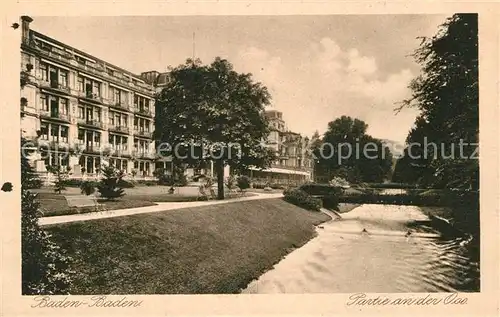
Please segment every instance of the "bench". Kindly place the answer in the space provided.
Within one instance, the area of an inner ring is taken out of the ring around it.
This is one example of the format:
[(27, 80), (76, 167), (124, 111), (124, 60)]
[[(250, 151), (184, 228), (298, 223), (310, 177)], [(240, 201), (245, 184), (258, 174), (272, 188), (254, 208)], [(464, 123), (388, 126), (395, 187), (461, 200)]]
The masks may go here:
[(66, 200), (69, 207), (72, 208), (80, 208), (91, 207), (95, 209), (95, 211), (105, 210), (104, 205), (99, 203), (96, 196), (92, 195), (87, 196), (85, 195), (73, 195), (69, 196), (64, 196)]

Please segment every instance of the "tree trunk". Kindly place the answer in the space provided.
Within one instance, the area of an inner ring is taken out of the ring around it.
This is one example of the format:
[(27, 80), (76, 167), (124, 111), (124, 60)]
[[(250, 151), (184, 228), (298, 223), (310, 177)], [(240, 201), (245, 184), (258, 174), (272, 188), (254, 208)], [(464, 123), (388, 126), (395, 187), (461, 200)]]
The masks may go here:
[(223, 160), (217, 160), (215, 163), (216, 167), (218, 191), (217, 195), (217, 199), (222, 200), (224, 199), (224, 165)]

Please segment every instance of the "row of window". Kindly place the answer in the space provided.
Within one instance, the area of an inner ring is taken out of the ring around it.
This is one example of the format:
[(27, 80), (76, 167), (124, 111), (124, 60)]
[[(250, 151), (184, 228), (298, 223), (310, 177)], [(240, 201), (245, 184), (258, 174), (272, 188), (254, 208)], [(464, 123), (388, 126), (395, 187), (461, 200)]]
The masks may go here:
[(41, 133), (40, 138), (43, 140), (53, 141), (55, 142), (68, 143), (68, 139), (69, 129), (67, 126), (51, 123), (41, 122), (40, 133)]
[[(46, 63), (40, 62), (39, 67), (40, 78), (45, 81), (55, 82), (64, 87), (69, 87), (68, 75), (68, 71), (60, 68), (55, 67)], [(102, 82), (82, 76), (77, 76), (77, 90), (84, 93), (89, 93), (102, 98), (102, 90), (101, 88)], [(127, 91), (110, 86), (109, 91), (108, 98), (116, 103), (127, 103)], [(149, 111), (151, 100), (142, 96), (134, 95), (134, 103), (135, 107), (141, 110)]]
[[(40, 97), (40, 108), (42, 111), (46, 111), (57, 116), (59, 114), (67, 115), (69, 112), (69, 107), (67, 99), (56, 96), (41, 94)], [(78, 105), (78, 118), (88, 121), (93, 121), (102, 122), (102, 110), (99, 106), (85, 105)], [(109, 111), (109, 124), (113, 126), (128, 126), (128, 115), (119, 112)], [(134, 120), (134, 130), (143, 131), (149, 132), (151, 129), (151, 121), (143, 118), (135, 117)]]
[[(99, 157), (90, 156), (82, 155), (79, 159), (80, 168), (84, 169), (85, 173), (93, 174), (97, 172), (101, 167), (101, 158)], [(51, 152), (47, 152), (43, 159), (46, 166), (58, 166), (69, 167), (69, 159), (67, 155)], [(134, 161), (134, 168), (138, 171), (139, 175), (151, 175), (151, 163), (146, 161)], [(120, 170), (124, 171), (128, 171), (128, 160), (122, 159), (109, 159), (109, 164)]]
[[(101, 133), (97, 131), (81, 129), (78, 129), (78, 140), (79, 144), (85, 145), (88, 147), (92, 147), (99, 148), (101, 145)], [(128, 137), (119, 135), (110, 134), (108, 138), (108, 143), (113, 149), (126, 151), (128, 147)], [(148, 153), (150, 152), (150, 142), (146, 140), (134, 139), (134, 149), (139, 152)]]
[(39, 99), (40, 109), (43, 111), (49, 111), (53, 114), (63, 114), (67, 115), (69, 111), (68, 101), (67, 99), (49, 95), (41, 94)]

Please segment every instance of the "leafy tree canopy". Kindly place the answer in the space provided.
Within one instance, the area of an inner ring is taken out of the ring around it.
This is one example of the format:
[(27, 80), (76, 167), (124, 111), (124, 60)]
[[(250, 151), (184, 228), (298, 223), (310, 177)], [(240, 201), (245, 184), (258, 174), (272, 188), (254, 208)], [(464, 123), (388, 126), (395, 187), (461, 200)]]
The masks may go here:
[[(253, 81), (251, 74), (237, 73), (229, 61), (217, 57), (210, 65), (204, 65), (199, 61), (189, 61), (170, 70), (168, 83), (159, 94), (156, 106), (157, 115), (155, 136), (159, 144), (162, 142), (170, 146), (160, 146), (159, 150), (162, 155), (179, 154), (173, 156), (173, 161), (193, 165), (212, 160), (217, 162), (218, 184), (223, 184), (222, 170), (224, 165), (229, 165), (233, 168), (243, 170), (250, 166), (261, 167), (268, 167), (273, 159), (272, 153), (262, 142), (269, 134), (268, 122), (263, 113), (264, 107), (270, 103), (271, 97), (266, 87), (259, 83)], [(223, 186), (219, 186), (219, 198), (223, 198), (220, 191)]]
[[(414, 79), (409, 86), (412, 92), (411, 98), (403, 101), (397, 110), (407, 107), (415, 107), (421, 112), (407, 138), (407, 143), (424, 144), (424, 141), (438, 145), (438, 151), (433, 147), (425, 147), (427, 158), (402, 158), (398, 163), (398, 177), (405, 175), (408, 180), (418, 179), (419, 182), (444, 187), (451, 186), (478, 189), (479, 164), (477, 159), (469, 159), (476, 150), (479, 135), (478, 52), (478, 14), (455, 14), (444, 23), (437, 34), (431, 38), (423, 38), (420, 46), (413, 55), (415, 59), (421, 66), (421, 75)], [(469, 145), (462, 147), (463, 156), (459, 151), (460, 141)], [(412, 156), (418, 156), (418, 149), (412, 149)], [(462, 173), (454, 173), (460, 169)]]

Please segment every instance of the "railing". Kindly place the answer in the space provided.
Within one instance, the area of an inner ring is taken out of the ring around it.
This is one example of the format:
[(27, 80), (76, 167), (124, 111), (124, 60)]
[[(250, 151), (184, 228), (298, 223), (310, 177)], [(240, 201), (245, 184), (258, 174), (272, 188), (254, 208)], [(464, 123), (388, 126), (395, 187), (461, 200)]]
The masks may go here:
[(40, 112), (40, 116), (47, 118), (54, 118), (63, 120), (68, 121), (70, 121), (70, 116), (67, 114), (65, 114), (57, 112), (54, 112), (42, 110)]
[(50, 88), (52, 88), (60, 90), (64, 92), (68, 93), (70, 92), (70, 88), (66, 85), (63, 85), (59, 83), (56, 81), (50, 81)]
[(102, 129), (103, 127), (103, 122), (96, 120), (89, 120), (81, 118), (79, 118), (77, 122), (80, 124), (84, 125), (88, 125)]
[(130, 155), (130, 150), (129, 152), (128, 148), (119, 148), (111, 147), (110, 150), (111, 155), (115, 156), (119, 156)]
[(129, 110), (129, 106), (127, 102), (125, 101), (120, 101), (110, 100), (109, 103), (110, 106), (112, 106), (123, 109)]
[(47, 88), (56, 89), (65, 93), (70, 93), (70, 88), (69, 86), (60, 84), (58, 81), (51, 81), (39, 79), (38, 82), (39, 85), (43, 88)]
[(79, 91), (78, 94), (79, 97), (82, 98), (88, 99), (94, 101), (98, 101), (96, 102), (102, 103), (103, 101), (102, 97), (97, 94), (90, 91), (86, 91), (86, 92)]
[(148, 131), (144, 131), (134, 130), (134, 134), (137, 135), (149, 138), (153, 137), (152, 136), (152, 132)]
[(155, 157), (155, 153), (152, 153), (148, 151), (144, 150), (134, 150), (133, 153), (134, 156), (140, 158), (153, 158)]
[(127, 133), (128, 134), (130, 130), (129, 127), (125, 126), (121, 126), (111, 125), (109, 126), (109, 130), (125, 133)]
[(140, 108), (136, 106), (134, 108), (134, 112), (144, 115), (148, 116), (152, 116), (152, 111), (149, 109)]
[(83, 151), (89, 153), (101, 153), (101, 146), (100, 144), (84, 145), (86, 144), (82, 145)]

